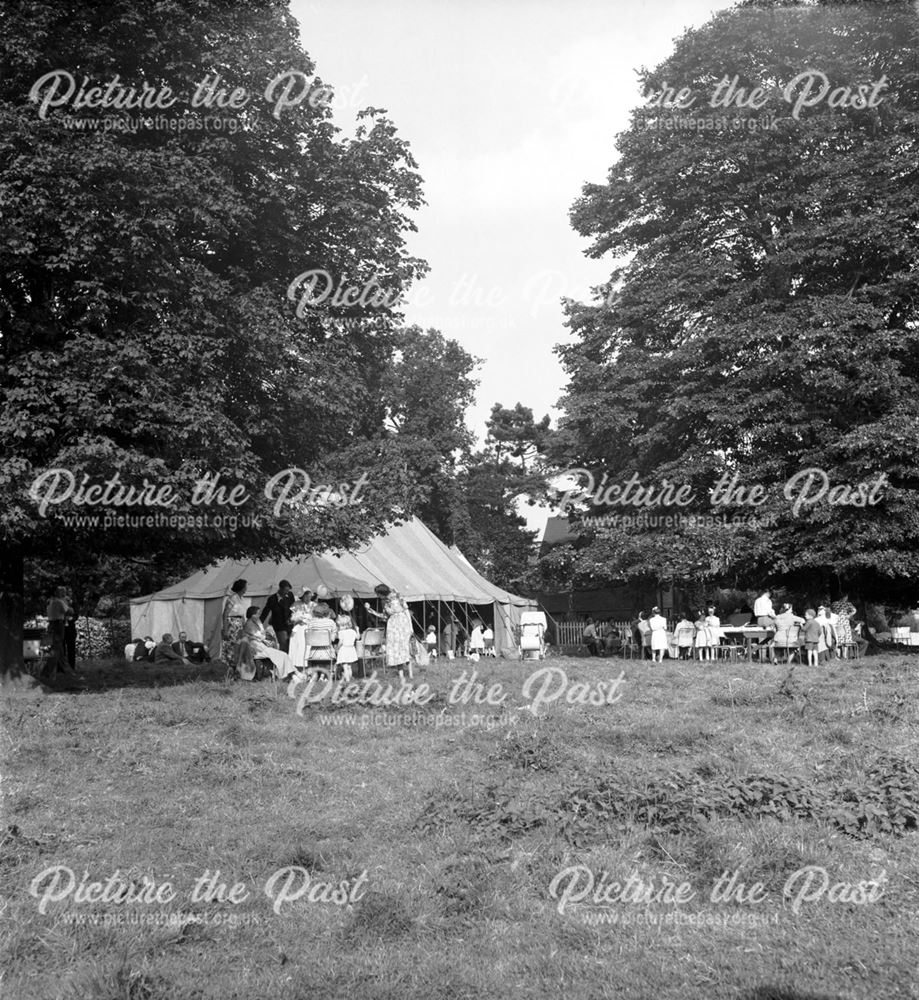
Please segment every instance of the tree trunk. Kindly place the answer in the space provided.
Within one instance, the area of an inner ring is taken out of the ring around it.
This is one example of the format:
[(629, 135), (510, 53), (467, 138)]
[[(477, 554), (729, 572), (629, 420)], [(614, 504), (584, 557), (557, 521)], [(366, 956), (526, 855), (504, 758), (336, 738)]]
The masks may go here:
[(0, 684), (7, 686), (33, 687), (37, 683), (25, 672), (23, 656), (24, 578), (24, 558), (21, 544), (2, 541), (0, 545)]

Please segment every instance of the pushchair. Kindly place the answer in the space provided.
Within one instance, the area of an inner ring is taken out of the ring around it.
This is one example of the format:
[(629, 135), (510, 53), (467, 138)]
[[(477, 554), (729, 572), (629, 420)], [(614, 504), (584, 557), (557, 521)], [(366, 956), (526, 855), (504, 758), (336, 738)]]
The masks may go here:
[(538, 611), (525, 611), (521, 613), (520, 630), (518, 644), (521, 660), (528, 659), (544, 659), (546, 654), (545, 635), (547, 628), (546, 616), (544, 612)]

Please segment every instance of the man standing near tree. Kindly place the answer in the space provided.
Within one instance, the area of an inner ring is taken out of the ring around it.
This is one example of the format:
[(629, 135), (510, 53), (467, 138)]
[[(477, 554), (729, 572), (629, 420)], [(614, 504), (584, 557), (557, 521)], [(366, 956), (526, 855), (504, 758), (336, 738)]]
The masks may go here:
[(72, 616), (72, 610), (67, 599), (67, 592), (65, 587), (58, 587), (49, 601), (46, 610), (46, 614), (48, 621), (48, 632), (51, 638), (51, 655), (43, 672), (43, 676), (47, 676), (53, 671), (66, 669), (69, 659), (67, 654), (65, 632), (67, 615)]
[(275, 632), (280, 650), (286, 653), (289, 652), (291, 610), (294, 600), (291, 584), (285, 580), (281, 580), (278, 585), (278, 591), (268, 598), (260, 616), (263, 623), (270, 618), (269, 623)]
[(76, 650), (77, 640), (76, 613), (74, 609), (72, 591), (68, 588), (65, 592), (65, 598), (67, 605), (67, 611), (65, 615), (63, 636), (67, 662), (71, 671), (76, 672)]

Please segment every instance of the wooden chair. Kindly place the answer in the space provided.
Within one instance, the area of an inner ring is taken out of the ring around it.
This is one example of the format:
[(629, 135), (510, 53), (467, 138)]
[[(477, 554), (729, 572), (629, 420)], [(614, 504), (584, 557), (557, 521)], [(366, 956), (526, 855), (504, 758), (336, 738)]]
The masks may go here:
[(380, 628), (369, 628), (364, 631), (361, 641), (361, 658), (363, 674), (366, 678), (376, 667), (385, 668), (385, 631)]
[(324, 674), (331, 679), (334, 674), (335, 651), (332, 642), (332, 634), (330, 629), (315, 629), (309, 628), (305, 637), (306, 652), (306, 661), (305, 674), (310, 675)]
[(620, 633), (621, 647), (621, 655), (625, 658), (633, 659), (636, 655), (640, 656), (641, 652), (641, 648), (630, 628), (623, 628)]
[(744, 651), (743, 647), (733, 641), (729, 641), (716, 647), (716, 659), (732, 663), (738, 663)]
[(800, 626), (792, 624), (787, 630), (783, 637), (779, 631), (773, 641), (773, 646), (775, 650), (786, 650), (786, 662), (789, 664), (794, 656), (800, 664), (803, 647), (801, 644), (801, 630)]

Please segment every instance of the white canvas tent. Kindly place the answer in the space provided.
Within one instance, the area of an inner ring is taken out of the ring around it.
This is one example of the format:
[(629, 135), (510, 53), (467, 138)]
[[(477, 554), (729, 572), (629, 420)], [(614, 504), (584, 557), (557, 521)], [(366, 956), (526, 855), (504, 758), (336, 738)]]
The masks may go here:
[(494, 623), (496, 650), (510, 655), (516, 647), (515, 629), (524, 610), (538, 607), (534, 601), (507, 593), (481, 576), (455, 547), (447, 548), (417, 517), (376, 537), (359, 550), (340, 554), (327, 553), (278, 562), (223, 560), (166, 589), (131, 601), (131, 634), (136, 637), (186, 631), (190, 639), (206, 643), (212, 657), (219, 656), (223, 605), (232, 583), (241, 577), (247, 581), (246, 598), (261, 606), (283, 578), (290, 582), (296, 594), (307, 587), (314, 591), (323, 583), (335, 597), (349, 594), (362, 599), (374, 598), (374, 587), (383, 582), (400, 593), (411, 605), (419, 633), (421, 624), (445, 624), (427, 613), (431, 602), (451, 602), (490, 610)]

